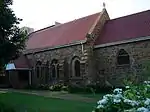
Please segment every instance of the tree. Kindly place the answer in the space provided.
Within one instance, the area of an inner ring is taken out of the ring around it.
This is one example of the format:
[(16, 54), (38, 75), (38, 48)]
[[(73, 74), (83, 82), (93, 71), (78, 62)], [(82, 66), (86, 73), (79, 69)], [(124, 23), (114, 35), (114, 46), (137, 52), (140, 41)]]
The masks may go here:
[(25, 32), (21, 32), (21, 31), (18, 26), (19, 22), (20, 24), (21, 19), (17, 18), (14, 13), (12, 9), (11, 10), (10, 5), (12, 5), (13, 1), (11, 0), (0, 0), (0, 68), (3, 68), (5, 64), (7, 64), (9, 61), (14, 59), (17, 58), (24, 48), (25, 47), (25, 43), (26, 37), (27, 37)]

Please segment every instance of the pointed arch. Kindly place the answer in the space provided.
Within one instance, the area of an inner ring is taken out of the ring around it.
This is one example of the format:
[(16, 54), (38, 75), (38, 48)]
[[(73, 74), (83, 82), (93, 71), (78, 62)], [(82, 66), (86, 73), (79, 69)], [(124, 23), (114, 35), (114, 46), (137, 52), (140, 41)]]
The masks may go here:
[(36, 74), (37, 78), (39, 78), (41, 73), (41, 68), (42, 62), (41, 61), (37, 61), (36, 64)]
[(125, 65), (130, 64), (130, 59), (129, 55), (124, 49), (120, 49), (118, 53), (117, 60), (117, 64), (120, 65)]
[(72, 68), (71, 67), (72, 71), (71, 69), (72, 73), (72, 76), (76, 77), (80, 77), (81, 75), (80, 62), (80, 58), (76, 56), (72, 58), (72, 60), (71, 64)]
[(59, 78), (59, 64), (57, 59), (53, 59), (51, 62), (51, 76), (54, 80), (55, 79)]

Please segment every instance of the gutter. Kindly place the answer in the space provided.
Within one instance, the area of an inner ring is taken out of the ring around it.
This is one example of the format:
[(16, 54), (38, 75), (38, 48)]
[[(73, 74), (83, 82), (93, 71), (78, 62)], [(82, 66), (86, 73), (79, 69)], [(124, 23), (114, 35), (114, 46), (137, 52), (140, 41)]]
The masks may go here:
[(83, 55), (84, 53), (84, 49), (83, 42), (81, 42), (81, 49)]
[(125, 40), (121, 41), (113, 42), (104, 44), (96, 45), (94, 47), (95, 49), (99, 48), (108, 47), (116, 45), (124, 44), (136, 42), (148, 40), (150, 40), (150, 36), (147, 36), (143, 37), (139, 37), (132, 39)]

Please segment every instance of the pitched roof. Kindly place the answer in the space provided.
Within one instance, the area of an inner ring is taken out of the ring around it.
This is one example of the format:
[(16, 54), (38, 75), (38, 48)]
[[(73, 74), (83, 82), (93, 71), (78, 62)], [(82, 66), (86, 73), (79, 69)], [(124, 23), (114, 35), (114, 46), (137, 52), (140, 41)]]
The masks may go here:
[(29, 40), (27, 42), (27, 48), (25, 49), (34, 49), (39, 48), (52, 47), (60, 45), (63, 45), (71, 43), (82, 40), (85, 40), (86, 36), (86, 35), (96, 20), (100, 14), (101, 13), (97, 13), (86, 17), (81, 18), (70, 22), (59, 25), (58, 26), (50, 27), (37, 31), (33, 33), (29, 36)]
[(123, 17), (107, 21), (99, 37), (96, 42), (96, 46), (97, 45), (108, 43), (119, 41), (131, 39), (139, 37), (150, 36), (150, 10), (149, 10), (147, 11), (146, 11), (138, 13)]
[(16, 69), (29, 69), (30, 68), (30, 64), (28, 63), (28, 59), (23, 55), (21, 55), (18, 59), (14, 60), (14, 64)]

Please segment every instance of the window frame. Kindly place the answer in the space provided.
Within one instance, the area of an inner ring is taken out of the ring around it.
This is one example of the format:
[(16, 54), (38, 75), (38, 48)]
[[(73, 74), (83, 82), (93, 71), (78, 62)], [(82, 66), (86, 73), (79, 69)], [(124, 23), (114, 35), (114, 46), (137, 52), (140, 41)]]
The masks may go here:
[[(79, 57), (75, 56), (76, 57), (72, 58), (71, 65), (71, 73), (72, 71), (71, 75), (72, 79), (73, 77), (76, 78), (81, 78), (82, 75), (81, 74), (81, 62)], [(79, 63), (80, 68), (79, 66), (80, 69), (79, 73), (80, 75), (78, 76), (76, 75), (75, 64), (76, 61), (80, 62)]]
[[(130, 66), (130, 57), (129, 53), (125, 50), (124, 49), (120, 49), (118, 52), (117, 57), (117, 61), (116, 62), (118, 67), (127, 66), (127, 67)], [(122, 57), (127, 58), (128, 58), (128, 63), (121, 63), (119, 62), (119, 58), (124, 58)], [(123, 52), (123, 54), (119, 54), (122, 52)]]

